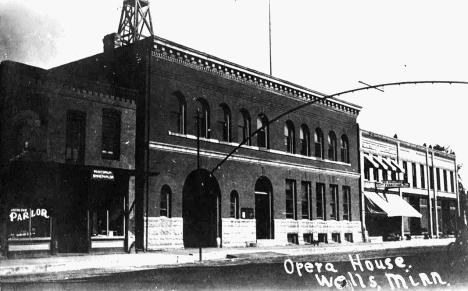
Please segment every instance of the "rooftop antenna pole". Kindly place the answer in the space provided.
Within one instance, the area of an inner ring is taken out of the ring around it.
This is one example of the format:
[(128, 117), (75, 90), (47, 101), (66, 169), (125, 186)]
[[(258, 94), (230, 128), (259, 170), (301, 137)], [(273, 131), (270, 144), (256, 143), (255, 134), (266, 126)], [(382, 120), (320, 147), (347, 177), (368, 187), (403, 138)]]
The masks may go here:
[(150, 36), (154, 36), (152, 22), (149, 5), (149, 0), (124, 0), (122, 10), (121, 17), (118, 29), (118, 34), (120, 38), (122, 45), (127, 45), (138, 41), (142, 39)]
[(270, 74), (272, 77), (272, 61), (271, 44), (271, 13), (270, 4), (270, 0), (269, 1), (269, 48), (270, 64)]

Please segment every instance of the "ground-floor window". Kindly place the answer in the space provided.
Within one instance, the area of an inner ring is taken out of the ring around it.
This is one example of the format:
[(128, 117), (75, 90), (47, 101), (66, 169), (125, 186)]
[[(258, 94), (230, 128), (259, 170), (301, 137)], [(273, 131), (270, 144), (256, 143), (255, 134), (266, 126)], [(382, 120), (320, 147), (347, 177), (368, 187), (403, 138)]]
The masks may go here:
[(9, 213), (8, 236), (10, 238), (37, 238), (50, 237), (51, 222), (49, 214), (47, 209), (41, 208), (31, 208), (20, 207), (16, 208), (11, 208)]
[(104, 205), (102, 205), (98, 208), (94, 208), (91, 212), (91, 227), (93, 236), (124, 236), (124, 197), (113, 197), (107, 201)]

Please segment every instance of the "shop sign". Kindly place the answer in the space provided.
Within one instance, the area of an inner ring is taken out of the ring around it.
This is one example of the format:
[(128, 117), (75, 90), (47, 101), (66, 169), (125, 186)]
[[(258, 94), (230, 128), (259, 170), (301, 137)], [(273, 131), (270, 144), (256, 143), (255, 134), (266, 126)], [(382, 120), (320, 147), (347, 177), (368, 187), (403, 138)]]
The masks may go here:
[(18, 221), (28, 220), (29, 218), (40, 217), (49, 218), (48, 214), (46, 209), (11, 209), (9, 217), (11, 222)]
[(377, 183), (377, 186), (388, 188), (407, 188), (409, 187), (409, 183), (406, 183), (402, 180), (385, 180), (380, 183)]
[(92, 179), (99, 180), (114, 180), (114, 174), (112, 171), (106, 170), (98, 170), (94, 169), (92, 175)]

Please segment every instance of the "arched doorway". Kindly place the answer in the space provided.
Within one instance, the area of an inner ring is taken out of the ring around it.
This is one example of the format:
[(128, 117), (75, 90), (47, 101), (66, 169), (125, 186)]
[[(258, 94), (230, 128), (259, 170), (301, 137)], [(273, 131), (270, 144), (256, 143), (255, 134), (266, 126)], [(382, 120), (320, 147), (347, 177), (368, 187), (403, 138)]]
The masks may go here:
[(183, 189), (183, 200), (182, 204), (183, 210), (183, 233), (184, 247), (217, 247), (217, 237), (221, 237), (221, 211), (220, 202), (221, 194), (219, 185), (217, 179), (206, 170), (202, 169), (193, 171), (189, 174), (185, 181)]
[(255, 185), (255, 206), (256, 228), (256, 239), (274, 239), (273, 198), (273, 188), (271, 183), (269, 179), (262, 175), (257, 181)]

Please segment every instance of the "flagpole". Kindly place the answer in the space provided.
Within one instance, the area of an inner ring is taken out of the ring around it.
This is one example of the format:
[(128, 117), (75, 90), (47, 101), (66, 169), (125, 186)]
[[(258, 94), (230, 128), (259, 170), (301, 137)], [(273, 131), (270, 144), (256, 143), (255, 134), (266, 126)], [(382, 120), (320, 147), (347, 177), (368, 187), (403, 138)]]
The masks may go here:
[(270, 0), (269, 1), (269, 48), (270, 64), (270, 75), (272, 75), (272, 62), (271, 45), (271, 13), (270, 4)]

